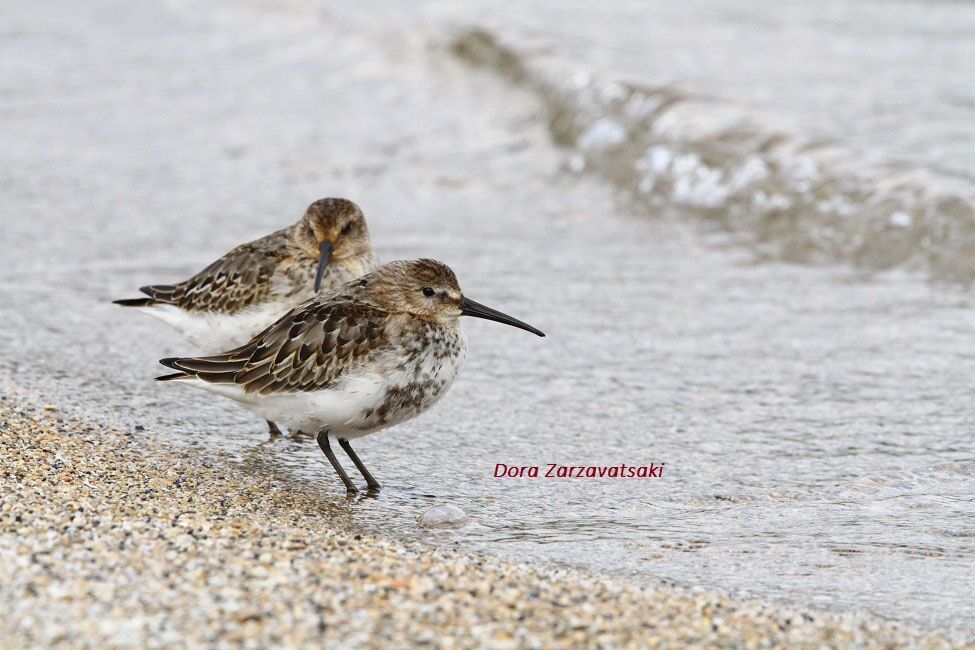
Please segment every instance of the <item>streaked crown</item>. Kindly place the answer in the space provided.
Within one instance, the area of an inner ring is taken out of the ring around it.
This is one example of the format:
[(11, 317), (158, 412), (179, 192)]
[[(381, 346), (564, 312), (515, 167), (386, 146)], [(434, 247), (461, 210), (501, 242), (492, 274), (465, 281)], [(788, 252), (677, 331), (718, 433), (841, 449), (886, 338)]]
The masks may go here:
[(341, 198), (324, 198), (313, 202), (302, 217), (290, 230), (291, 239), (306, 255), (313, 259), (317, 259), (320, 253), (320, 245), (324, 242), (329, 242), (333, 245), (332, 258), (340, 260), (347, 257), (366, 254), (372, 251), (368, 230), (363, 212), (354, 202)]
[(444, 263), (430, 259), (390, 262), (354, 282), (358, 294), (388, 311), (395, 313), (404, 312), (427, 318), (455, 318), (459, 316), (462, 293), (455, 273)]

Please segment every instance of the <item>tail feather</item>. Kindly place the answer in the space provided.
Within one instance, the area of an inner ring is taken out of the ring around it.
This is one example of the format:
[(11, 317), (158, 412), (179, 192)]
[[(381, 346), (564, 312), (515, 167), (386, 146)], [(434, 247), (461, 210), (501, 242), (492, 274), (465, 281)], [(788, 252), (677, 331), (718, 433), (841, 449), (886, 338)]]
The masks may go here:
[(178, 370), (183, 370), (176, 364), (182, 360), (182, 358), (174, 357), (172, 358), (164, 358), (159, 360), (159, 363), (167, 367)]
[(190, 377), (191, 376), (185, 373), (179, 372), (176, 373), (155, 377), (155, 381), (168, 381), (181, 379)]
[(156, 379), (167, 380), (185, 377), (196, 377), (209, 383), (226, 383), (233, 382), (238, 372), (246, 366), (247, 359), (224, 354), (210, 357), (203, 357), (165, 358), (160, 360), (161, 365), (180, 371), (174, 375), (167, 375)]
[(172, 304), (174, 299), (174, 295), (178, 288), (176, 285), (148, 285), (139, 288), (139, 291), (149, 297), (147, 298), (140, 298), (116, 300), (113, 302), (122, 306), (131, 307), (144, 307), (159, 304)]
[(135, 298), (131, 299), (124, 299), (114, 300), (113, 303), (119, 305), (127, 307), (143, 307), (157, 304), (157, 301), (152, 298)]
[(236, 372), (243, 368), (247, 360), (237, 362), (220, 360), (212, 357), (200, 357), (198, 358), (182, 358), (172, 367), (187, 372), (191, 372), (204, 374), (215, 372), (224, 372), (232, 370)]
[(154, 299), (167, 302), (171, 301), (173, 293), (177, 290), (177, 286), (173, 285), (148, 285), (139, 288), (139, 291)]

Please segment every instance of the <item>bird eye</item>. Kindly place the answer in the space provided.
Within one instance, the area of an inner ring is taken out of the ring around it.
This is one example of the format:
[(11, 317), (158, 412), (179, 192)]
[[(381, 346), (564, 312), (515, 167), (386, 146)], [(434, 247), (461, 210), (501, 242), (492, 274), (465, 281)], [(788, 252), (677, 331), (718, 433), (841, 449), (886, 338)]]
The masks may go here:
[(349, 222), (342, 228), (341, 233), (341, 235), (349, 235), (352, 231), (354, 224), (353, 222)]
[(422, 293), (427, 297), (433, 297), (435, 293), (434, 289), (430, 287), (425, 287), (422, 289)]

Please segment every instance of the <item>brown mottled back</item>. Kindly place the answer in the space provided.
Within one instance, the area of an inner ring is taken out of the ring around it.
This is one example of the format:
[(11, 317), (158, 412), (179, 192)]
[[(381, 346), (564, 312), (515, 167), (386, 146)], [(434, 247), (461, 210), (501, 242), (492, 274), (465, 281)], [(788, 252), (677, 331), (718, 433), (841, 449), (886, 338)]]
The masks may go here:
[(175, 285), (156, 285), (141, 287), (141, 291), (158, 302), (172, 304), (188, 311), (216, 311), (226, 313), (233, 313), (264, 299), (269, 292), (271, 279), (279, 265), (291, 256), (287, 246), (287, 229), (283, 229), (259, 239), (238, 246), (192, 277)]
[[(348, 283), (333, 295), (318, 295), (295, 308), (245, 345), (220, 355), (192, 358), (171, 358), (160, 361), (165, 365), (211, 383), (231, 383), (241, 385), (247, 393), (273, 394), (324, 389), (339, 378), (344, 371), (380, 352), (393, 335), (392, 323), (412, 319), (431, 323), (442, 317), (456, 320), (459, 315), (460, 289), (455, 275), (447, 266), (434, 260), (423, 260), (392, 262)], [(429, 296), (423, 293), (428, 288), (436, 293)]]
[(131, 306), (144, 306), (153, 302), (173, 305), (190, 312), (216, 312), (232, 314), (265, 300), (288, 299), (294, 303), (311, 295), (314, 282), (314, 270), (320, 254), (320, 244), (326, 240), (332, 244), (333, 250), (323, 286), (329, 289), (374, 267), (376, 263), (364, 217), (359, 207), (351, 201), (338, 198), (319, 199), (309, 205), (301, 219), (291, 226), (235, 248), (189, 279), (174, 285), (153, 285), (140, 288), (152, 301), (143, 299), (116, 301)]

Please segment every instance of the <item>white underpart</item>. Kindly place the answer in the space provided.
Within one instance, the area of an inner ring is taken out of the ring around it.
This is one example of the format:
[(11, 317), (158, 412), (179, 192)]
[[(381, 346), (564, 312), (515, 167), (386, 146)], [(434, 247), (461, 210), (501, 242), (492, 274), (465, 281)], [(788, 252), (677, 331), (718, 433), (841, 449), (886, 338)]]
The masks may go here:
[(291, 431), (304, 431), (315, 433), (323, 429), (328, 429), (338, 435), (343, 433), (360, 419), (363, 412), (381, 401), (384, 394), (385, 382), (377, 375), (370, 373), (350, 377), (334, 387), (327, 390), (269, 395), (247, 394), (240, 385), (210, 383), (194, 378), (181, 381), (235, 400), (245, 408), (265, 419), (284, 425)]
[[(466, 342), (461, 338), (460, 353), (451, 357), (436, 356), (431, 350), (420, 354), (415, 361), (388, 371), (390, 357), (377, 359), (359, 368), (347, 371), (340, 380), (325, 390), (264, 395), (244, 392), (241, 386), (233, 384), (208, 383), (192, 376), (179, 381), (232, 399), (261, 417), (287, 426), (289, 430), (313, 433), (325, 430), (336, 437), (354, 439), (413, 418), (436, 403), (449, 389), (455, 380), (466, 354)], [(388, 390), (409, 385), (417, 375), (432, 379), (439, 389), (424, 396), (422, 407), (397, 410), (381, 422), (371, 413), (385, 402)]]
[(186, 340), (207, 354), (215, 354), (227, 351), (244, 344), (282, 316), (295, 305), (291, 302), (276, 301), (257, 305), (232, 314), (224, 314), (216, 312), (188, 312), (174, 305), (158, 304), (139, 308), (143, 311), (161, 320), (171, 326)]

